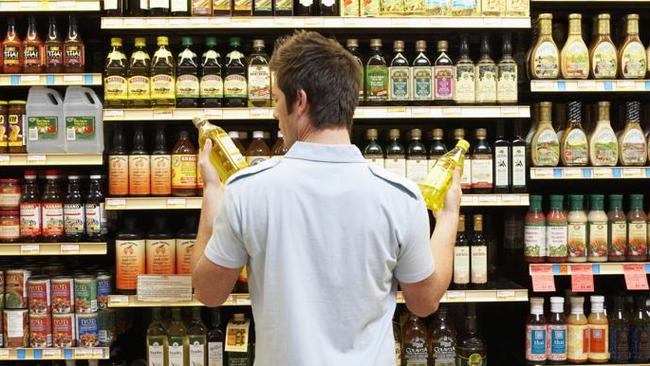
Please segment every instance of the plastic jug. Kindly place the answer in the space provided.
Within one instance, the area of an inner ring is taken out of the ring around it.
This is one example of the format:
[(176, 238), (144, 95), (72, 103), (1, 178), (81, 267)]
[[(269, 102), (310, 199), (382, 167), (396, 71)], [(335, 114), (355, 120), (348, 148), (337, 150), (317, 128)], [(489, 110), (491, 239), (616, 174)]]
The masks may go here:
[(55, 90), (43, 87), (31, 87), (28, 93), (26, 109), (27, 143), (27, 149), (28, 153), (61, 153), (65, 151), (65, 135), (63, 115), (63, 101), (59, 93)]
[(103, 115), (101, 102), (93, 90), (89, 88), (74, 86), (67, 88), (63, 105), (63, 112), (65, 123), (65, 148), (67, 153), (102, 153), (104, 148), (103, 129), (103, 125), (102, 121)]

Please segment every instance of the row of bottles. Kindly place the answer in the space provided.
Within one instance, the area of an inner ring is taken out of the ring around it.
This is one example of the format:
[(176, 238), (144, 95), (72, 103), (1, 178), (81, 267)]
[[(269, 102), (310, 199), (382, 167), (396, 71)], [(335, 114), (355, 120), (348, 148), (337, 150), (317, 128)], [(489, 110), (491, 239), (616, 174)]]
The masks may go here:
[(35, 16), (29, 16), (27, 31), (22, 41), (17, 29), (15, 19), (10, 17), (7, 23), (7, 32), (2, 44), (2, 51), (0, 58), (2, 69), (2, 73), (11, 74), (23, 73), (27, 74), (50, 73), (80, 73), (85, 71), (85, 48), (84, 43), (78, 31), (77, 21), (74, 16), (70, 16), (67, 36), (63, 40), (60, 36), (55, 17), (49, 17), (49, 27), (46, 37), (41, 38), (38, 33)]
[(553, 15), (549, 13), (543, 13), (538, 16), (537, 23), (537, 38), (529, 54), (529, 74), (532, 79), (591, 79), (643, 79), (648, 71), (647, 52), (639, 37), (639, 14), (630, 14), (626, 16), (625, 38), (620, 42), (618, 49), (610, 36), (610, 14), (604, 13), (594, 18), (593, 35), (591, 45), (588, 49), (583, 37), (582, 26), (582, 14), (574, 13), (569, 15), (569, 34), (563, 47), (560, 51), (554, 39), (553, 30)]
[(377, 0), (354, 0), (350, 1), (342, 1), (340, 15), (345, 16), (454, 16), (460, 17), (465, 16), (528, 16), (529, 12), (529, 0), (501, 0), (497, 1), (483, 0), (472, 0), (468, 1), (458, 0), (446, 0), (431, 2), (420, 0), (381, 1)]
[(518, 77), (517, 64), (512, 56), (512, 47), (510, 35), (506, 34), (503, 38), (502, 56), (497, 65), (491, 55), (489, 36), (483, 36), (481, 42), (481, 56), (476, 64), (470, 57), (468, 37), (463, 36), (460, 41), (459, 56), (456, 62), (450, 57), (448, 41), (444, 40), (437, 41), (437, 51), (434, 56), (427, 53), (427, 40), (416, 40), (414, 57), (411, 62), (405, 52), (405, 42), (401, 40), (393, 41), (393, 58), (387, 59), (382, 52), (382, 39), (370, 39), (370, 52), (366, 57), (359, 52), (359, 40), (349, 38), (346, 43), (347, 48), (364, 68), (364, 73), (360, 77), (360, 85), (365, 86), (359, 90), (359, 101), (368, 105), (403, 105), (414, 104), (418, 105), (439, 104), (515, 104), (518, 99)]
[(471, 236), (466, 233), (466, 222), (465, 215), (461, 213), (457, 230), (456, 243), (454, 251), (453, 270), (452, 288), (456, 289), (481, 288), (486, 288), (488, 281), (488, 243), (483, 231), (483, 215), (479, 214), (473, 215), (473, 228)]
[(135, 38), (134, 50), (128, 60), (122, 49), (123, 43), (121, 38), (111, 38), (112, 48), (107, 57), (104, 73), (105, 106), (109, 108), (180, 107), (271, 107), (271, 76), (268, 63), (270, 57), (266, 54), (264, 40), (253, 40), (253, 53), (246, 58), (240, 49), (241, 41), (235, 37), (229, 39), (231, 50), (223, 60), (216, 48), (217, 42), (216, 37), (207, 37), (205, 41), (205, 50), (200, 58), (193, 50), (195, 43), (191, 37), (182, 37), (183, 49), (175, 59), (170, 50), (168, 37), (157, 37), (158, 48), (151, 59), (147, 50), (145, 38)]
[(525, 258), (527, 262), (567, 262), (646, 261), (648, 257), (648, 221), (644, 209), (644, 194), (629, 194), (629, 208), (627, 216), (623, 210), (623, 195), (617, 194), (609, 195), (609, 212), (605, 211), (605, 195), (595, 194), (589, 197), (589, 211), (585, 210), (586, 197), (582, 195), (568, 195), (568, 203), (565, 207), (565, 195), (550, 195), (550, 207), (545, 215), (542, 209), (542, 196), (530, 195), (530, 208), (525, 219)]

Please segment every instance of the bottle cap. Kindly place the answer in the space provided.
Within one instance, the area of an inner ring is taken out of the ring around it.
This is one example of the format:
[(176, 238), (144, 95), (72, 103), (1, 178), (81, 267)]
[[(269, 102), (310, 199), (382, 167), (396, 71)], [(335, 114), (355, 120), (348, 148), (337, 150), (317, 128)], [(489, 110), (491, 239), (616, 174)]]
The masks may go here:
[(187, 47), (188, 47), (192, 46), (193, 42), (191, 37), (182, 37), (182, 46)]
[(168, 39), (168, 37), (164, 36), (158, 36), (157, 39), (157, 45), (160, 46), (166, 46), (169, 44)]
[(465, 133), (464, 129), (460, 128), (456, 129), (454, 129), (454, 138), (457, 139), (462, 139), (465, 137)]
[(244, 321), (245, 319), (245, 318), (244, 314), (240, 313), (237, 313), (233, 315), (233, 319), (236, 321)]
[(229, 43), (231, 47), (236, 48), (240, 46), (241, 42), (239, 37), (232, 37), (229, 39)]
[(437, 128), (433, 130), (433, 137), (436, 138), (442, 139), (444, 136), (444, 134), (443, 129), (439, 128)]
[(473, 216), (473, 220), (475, 224), (479, 224), (483, 222), (483, 215), (481, 214), (476, 214)]
[(279, 129), (277, 133), (277, 138), (279, 139), (283, 139), (283, 134)]
[(135, 47), (145, 47), (146, 45), (146, 38), (138, 37), (139, 38), (135, 38), (134, 43)]
[(206, 46), (209, 47), (214, 47), (218, 44), (217, 43), (216, 37), (207, 37), (206, 40)]
[(99, 180), (101, 179), (101, 175), (91, 175), (88, 177), (92, 180)]
[(370, 43), (370, 47), (382, 47), (382, 40), (380, 39), (371, 39)]
[(420, 139), (422, 135), (422, 133), (420, 129), (412, 129), (410, 133), (411, 133), (411, 138), (414, 139)]
[(551, 20), (553, 19), (553, 15), (550, 13), (540, 13), (538, 17), (539, 20)]
[(122, 45), (122, 39), (120, 38), (111, 38), (111, 46), (116, 47), (121, 47)]
[(441, 40), (437, 42), (437, 47), (439, 51), (447, 51), (448, 49), (448, 42), (445, 40)]
[(400, 137), (400, 130), (398, 129), (390, 129), (389, 132), (389, 138), (394, 139), (399, 139)]
[(599, 14), (597, 18), (599, 19), (597, 20), (609, 20), (610, 18), (610, 14), (608, 13), (601, 13), (603, 14)]
[(404, 50), (404, 41), (400, 40), (395, 40), (393, 44), (393, 47), (395, 51), (403, 52)]
[(80, 177), (77, 175), (68, 175), (68, 179), (71, 180), (78, 180)]
[(462, 139), (459, 139), (456, 145), (458, 147), (462, 149), (466, 152), (468, 151), (470, 146), (469, 142), (464, 139), (460, 138)]
[(477, 128), (475, 132), (475, 136), (478, 138), (486, 138), (487, 134), (487, 132), (485, 128)]
[(264, 48), (265, 46), (264, 40), (257, 39), (253, 41), (253, 48)]
[(374, 139), (378, 137), (378, 130), (376, 129), (369, 129), (366, 131), (366, 135), (367, 139)]
[(347, 39), (346, 43), (346, 47), (349, 48), (358, 48), (359, 46), (358, 39)]
[(425, 40), (420, 40), (416, 41), (416, 50), (422, 52), (423, 52), (426, 50), (427, 44)]
[(239, 132), (237, 131), (230, 131), (229, 133), (228, 131), (228, 136), (232, 139), (239, 139)]
[(569, 19), (572, 20), (577, 20), (575, 19), (580, 20), (582, 18), (581, 14), (577, 13), (573, 13), (569, 15)]
[(639, 18), (639, 14), (628, 14), (626, 18), (629, 20), (638, 20)]
[(264, 138), (264, 132), (262, 131), (253, 131), (253, 138)]

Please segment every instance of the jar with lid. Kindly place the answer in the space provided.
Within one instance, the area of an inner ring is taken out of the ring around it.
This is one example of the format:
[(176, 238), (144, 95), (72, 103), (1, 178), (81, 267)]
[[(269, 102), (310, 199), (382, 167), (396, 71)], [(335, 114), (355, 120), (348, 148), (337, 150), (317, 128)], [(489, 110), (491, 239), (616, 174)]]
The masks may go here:
[(8, 152), (13, 153), (26, 153), (26, 144), (24, 132), (25, 126), (26, 101), (22, 100), (12, 100), (8, 102), (7, 117), (7, 136)]
[(12, 178), (5, 178), (0, 180), (0, 210), (11, 210), (18, 209), (20, 204), (21, 192), (20, 180)]
[(42, 233), (42, 207), (38, 191), (37, 176), (35, 171), (31, 170), (25, 170), (22, 191), (20, 206), (20, 232), (21, 240), (25, 242), (34, 242), (38, 240)]
[(2, 210), (0, 213), (0, 242), (6, 243), (17, 242), (20, 238), (20, 216), (18, 210)]
[(59, 171), (49, 170), (46, 173), (46, 185), (42, 197), (42, 228), (43, 240), (47, 242), (56, 242), (61, 240), (64, 235), (64, 215), (63, 211), (64, 205), (58, 181), (59, 177)]
[(8, 152), (8, 126), (7, 115), (8, 105), (7, 101), (0, 101), (0, 153), (4, 153)]

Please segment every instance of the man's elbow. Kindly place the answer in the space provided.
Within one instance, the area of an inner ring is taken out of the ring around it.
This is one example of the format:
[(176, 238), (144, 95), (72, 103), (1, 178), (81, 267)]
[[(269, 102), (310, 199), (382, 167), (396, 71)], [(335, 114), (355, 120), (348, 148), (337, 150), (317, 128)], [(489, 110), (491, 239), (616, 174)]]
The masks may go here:
[(437, 311), (440, 303), (437, 299), (436, 301), (428, 301), (424, 303), (416, 304), (407, 304), (409, 311), (420, 318), (424, 318), (429, 316)]
[(208, 296), (203, 294), (200, 290), (195, 288), (195, 298), (205, 306), (208, 307), (216, 307), (220, 306), (224, 303), (227, 298), (227, 297), (220, 299), (213, 296)]

